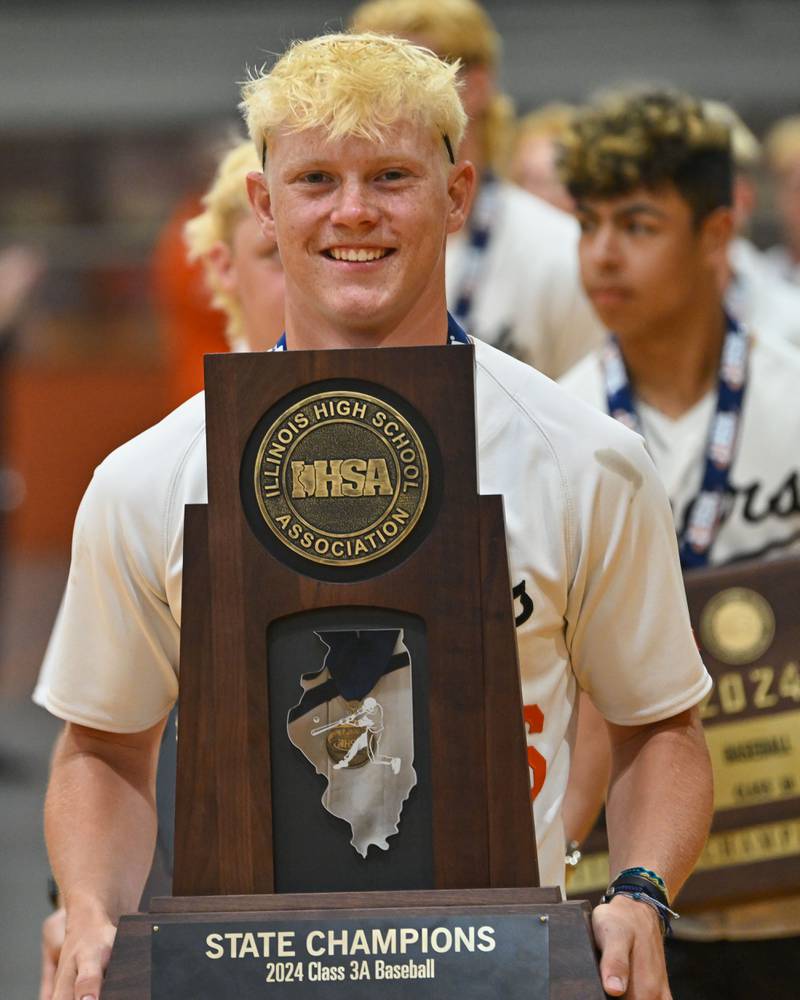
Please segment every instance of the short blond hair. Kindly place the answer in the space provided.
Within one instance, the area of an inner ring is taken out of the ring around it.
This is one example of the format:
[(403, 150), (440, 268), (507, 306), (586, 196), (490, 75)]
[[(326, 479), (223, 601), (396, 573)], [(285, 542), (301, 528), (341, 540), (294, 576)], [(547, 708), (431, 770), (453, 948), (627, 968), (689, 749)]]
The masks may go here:
[(765, 141), (767, 157), (771, 167), (778, 172), (782, 172), (800, 160), (800, 115), (794, 115), (782, 119), (773, 125), (767, 134)]
[[(501, 53), (501, 39), (485, 9), (474, 0), (369, 0), (355, 9), (350, 18), (350, 29), (408, 38), (422, 39), (442, 58), (450, 62), (456, 61), (465, 66), (485, 66), (492, 70), (496, 69)], [(505, 94), (497, 92), (492, 99), (480, 124), (484, 154), (495, 171), (502, 174), (506, 166), (513, 134), (514, 110), (513, 100)]]
[(444, 138), (454, 151), (460, 143), (467, 120), (457, 90), (458, 64), (447, 64), (428, 50), (399, 39), (367, 33), (339, 33), (294, 43), (269, 71), (261, 73), (243, 85), (241, 107), (245, 115), (249, 132), (262, 158), (271, 135), (280, 129), (296, 132), (321, 126), (332, 139), (353, 135), (379, 143), (388, 128), (404, 120), (414, 121)]
[(226, 334), (231, 344), (244, 337), (244, 321), (240, 303), (236, 297), (222, 288), (215, 270), (209, 265), (208, 254), (219, 241), (231, 246), (235, 226), (251, 212), (246, 186), (246, 175), (251, 171), (261, 169), (253, 143), (246, 139), (236, 143), (221, 159), (212, 183), (202, 199), (204, 210), (185, 225), (184, 234), (190, 261), (201, 261), (204, 267), (205, 279), (211, 294), (211, 304), (226, 314), (227, 321)]
[(762, 154), (762, 147), (756, 136), (732, 106), (723, 102), (710, 99), (703, 99), (702, 104), (706, 118), (724, 125), (729, 130), (731, 142), (731, 148), (735, 169), (745, 172), (752, 171), (759, 166)]
[(353, 10), (349, 27), (354, 31), (408, 37), (422, 38), (439, 56), (448, 61), (458, 60), (465, 65), (475, 64), (496, 67), (501, 51), (500, 37), (486, 11), (474, 0), (369, 0)]
[(560, 102), (551, 102), (533, 110), (519, 119), (515, 127), (515, 147), (529, 138), (543, 138), (558, 140), (564, 135), (570, 126), (577, 110), (575, 106)]

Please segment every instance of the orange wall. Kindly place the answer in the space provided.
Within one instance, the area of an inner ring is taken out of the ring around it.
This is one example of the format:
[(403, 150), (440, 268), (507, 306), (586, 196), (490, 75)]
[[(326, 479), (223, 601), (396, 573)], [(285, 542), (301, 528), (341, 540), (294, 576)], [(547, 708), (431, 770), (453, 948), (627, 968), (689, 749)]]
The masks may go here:
[(25, 482), (24, 502), (9, 516), (8, 543), (13, 549), (32, 552), (67, 551), (76, 510), (95, 466), (114, 448), (164, 416), (169, 388), (165, 369), (158, 367), (99, 366), (60, 368), (17, 362), (5, 376), (2, 405), (3, 437), (2, 463), (20, 472)]

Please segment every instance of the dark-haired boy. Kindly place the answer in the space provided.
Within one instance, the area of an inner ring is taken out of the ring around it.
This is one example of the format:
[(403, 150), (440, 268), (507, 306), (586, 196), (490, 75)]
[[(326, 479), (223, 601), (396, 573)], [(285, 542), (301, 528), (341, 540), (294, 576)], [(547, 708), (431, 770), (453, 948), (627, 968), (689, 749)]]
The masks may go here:
[[(698, 103), (680, 94), (656, 93), (616, 97), (581, 114), (567, 136), (561, 164), (562, 176), (575, 201), (582, 232), (579, 252), (583, 284), (609, 331), (606, 345), (577, 365), (561, 382), (567, 390), (641, 432), (671, 498), (683, 569), (775, 554), (800, 546), (800, 396), (800, 353), (765, 331), (744, 331), (724, 312), (717, 274), (733, 230), (731, 203), (732, 162), (726, 127), (708, 119)], [(668, 950), (671, 984), (676, 1000), (737, 1000), (771, 993), (776, 997), (796, 996), (800, 975), (800, 897), (704, 913), (676, 924)]]

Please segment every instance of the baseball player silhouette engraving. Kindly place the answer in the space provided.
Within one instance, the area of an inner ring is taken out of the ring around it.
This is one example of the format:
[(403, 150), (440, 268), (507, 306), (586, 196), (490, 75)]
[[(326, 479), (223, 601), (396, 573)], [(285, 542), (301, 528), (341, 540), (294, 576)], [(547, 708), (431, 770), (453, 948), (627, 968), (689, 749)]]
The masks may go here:
[(335, 770), (347, 768), (358, 753), (366, 749), (369, 760), (377, 764), (390, 766), (394, 774), (398, 774), (401, 764), (401, 757), (377, 753), (384, 728), (383, 719), (383, 708), (375, 698), (368, 696), (356, 711), (336, 721), (312, 730), (311, 735), (316, 736), (339, 726), (349, 725), (361, 727), (365, 730), (353, 742), (343, 759), (334, 765)]

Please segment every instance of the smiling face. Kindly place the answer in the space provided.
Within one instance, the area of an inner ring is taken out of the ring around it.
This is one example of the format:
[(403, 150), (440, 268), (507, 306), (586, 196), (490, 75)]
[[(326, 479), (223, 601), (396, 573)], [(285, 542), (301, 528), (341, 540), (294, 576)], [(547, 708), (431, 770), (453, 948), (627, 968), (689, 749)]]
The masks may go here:
[(443, 141), (426, 128), (407, 121), (386, 129), (379, 143), (352, 136), (332, 140), (322, 128), (280, 133), (270, 138), (267, 175), (249, 174), (248, 190), (265, 237), (277, 239), (286, 278), (286, 326), (290, 342), (308, 347), (339, 346), (443, 342), (445, 325), (444, 252), (447, 235), (461, 227), (466, 217), (474, 183), (474, 169), (467, 163), (449, 166)]
[(604, 324), (624, 339), (650, 336), (656, 331), (669, 330), (691, 314), (697, 302), (705, 299), (709, 288), (714, 287), (721, 257), (725, 251), (732, 224), (730, 209), (718, 209), (696, 226), (689, 203), (669, 184), (655, 191), (640, 187), (626, 195), (610, 198), (582, 198), (577, 202), (577, 213), (581, 228), (579, 251), (581, 274), (586, 292)]

